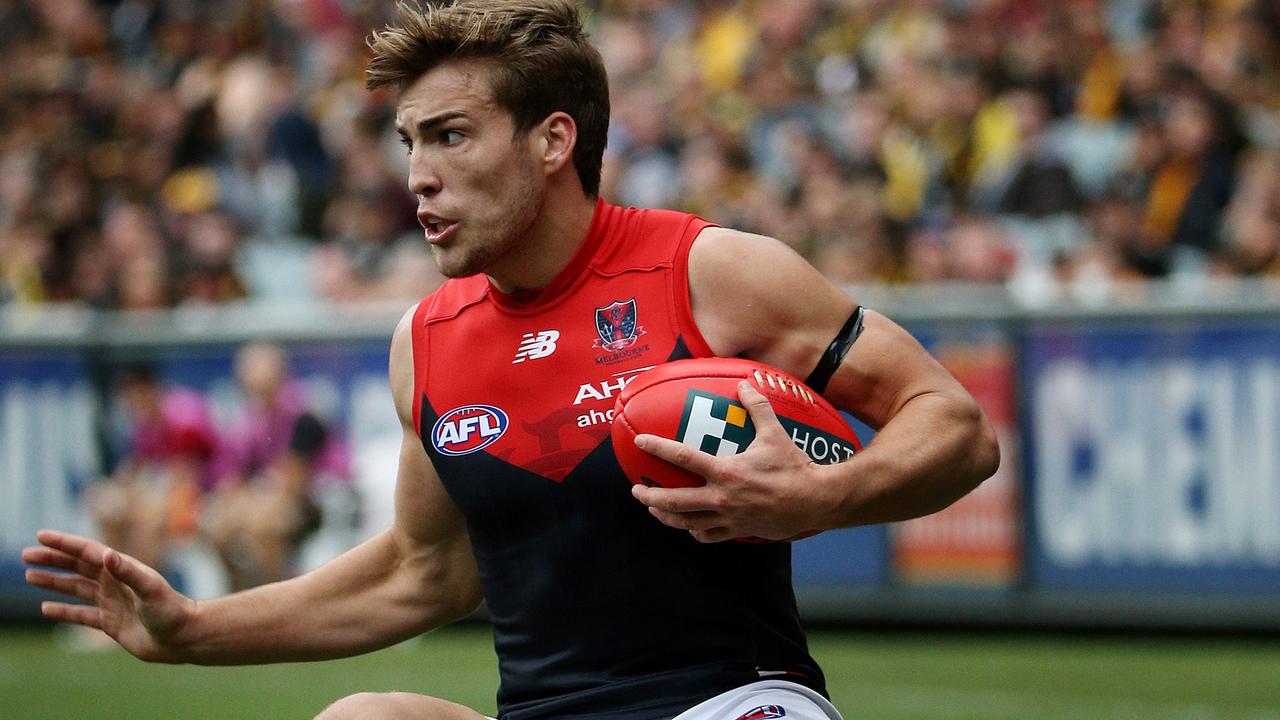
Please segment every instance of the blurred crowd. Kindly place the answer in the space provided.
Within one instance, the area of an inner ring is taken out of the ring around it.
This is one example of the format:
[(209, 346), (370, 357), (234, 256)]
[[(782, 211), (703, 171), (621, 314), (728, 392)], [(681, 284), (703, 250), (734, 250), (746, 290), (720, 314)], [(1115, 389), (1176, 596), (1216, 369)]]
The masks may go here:
[(237, 393), (235, 413), (218, 423), (208, 395), (167, 380), (151, 364), (126, 365), (114, 380), (109, 461), (111, 472), (89, 487), (84, 500), (98, 532), (107, 544), (166, 572), (174, 569), (178, 551), (199, 542), (217, 556), (223, 589), (237, 590), (286, 578), (297, 569), (299, 547), (325, 522), (324, 498), (339, 498), (345, 506), (338, 516), (349, 517), (360, 508), (352, 482), (351, 459), (342, 434), (312, 409), (302, 382), (291, 373), (285, 349), (270, 343), (249, 343), (238, 349), (233, 366)]
[[(719, 223), (784, 239), (840, 283), (999, 283), (1036, 298), (1101, 298), (1116, 279), (1280, 275), (1280, 1), (1256, 0), (596, 0), (583, 4), (611, 75), (613, 112), (602, 194), (615, 203), (687, 209)], [(391, 128), (391, 97), (363, 90), (364, 36), (387, 21), (394, 4), (361, 0), (19, 0), (0, 7), (0, 304), (78, 301), (99, 307), (137, 309), (254, 299), (278, 301), (416, 299), (439, 283), (404, 184), (405, 163)]]

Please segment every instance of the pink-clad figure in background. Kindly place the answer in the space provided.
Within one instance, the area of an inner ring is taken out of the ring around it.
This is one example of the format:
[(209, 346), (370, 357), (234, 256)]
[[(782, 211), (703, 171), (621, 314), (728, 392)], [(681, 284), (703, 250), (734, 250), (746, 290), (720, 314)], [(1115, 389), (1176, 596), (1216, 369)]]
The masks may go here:
[(255, 343), (240, 348), (235, 360), (235, 376), (244, 398), (243, 408), (235, 426), (228, 432), (215, 464), (215, 483), (201, 519), (201, 528), (223, 562), (232, 589), (237, 590), (286, 578), (291, 574), (291, 562), (301, 542), (319, 527), (323, 517), (313, 491), (350, 481), (350, 460), (345, 446), (308, 408), (301, 383), (290, 378), (286, 354), (278, 345)]
[(91, 488), (87, 496), (88, 507), (105, 540), (133, 555), (163, 569), (168, 542), (190, 542), (196, 535), (202, 497), (214, 474), (212, 459), (217, 455), (219, 442), (203, 396), (188, 388), (164, 386), (150, 367), (136, 364), (123, 371), (119, 387), (119, 399), (127, 429), (127, 444), (113, 474)]

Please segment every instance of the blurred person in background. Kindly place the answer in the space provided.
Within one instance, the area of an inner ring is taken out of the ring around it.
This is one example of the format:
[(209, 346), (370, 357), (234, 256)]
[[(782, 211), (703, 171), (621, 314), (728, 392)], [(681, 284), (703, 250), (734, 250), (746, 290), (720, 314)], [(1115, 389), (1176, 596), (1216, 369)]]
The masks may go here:
[(1179, 251), (1185, 257), (1193, 252), (1195, 262), (1203, 262), (1219, 251), (1221, 219), (1235, 189), (1235, 159), (1241, 147), (1232, 109), (1194, 78), (1188, 78), (1178, 89), (1166, 96), (1163, 121), (1165, 157), (1151, 178), (1143, 230), (1151, 246), (1168, 248), (1168, 252), (1177, 262)]
[(329, 239), (315, 251), (312, 261), (312, 278), (319, 296), (335, 302), (362, 302), (396, 300), (422, 292), (429, 292), (443, 281), (429, 255), (414, 235), (407, 233), (395, 221), (396, 215), (383, 196), (342, 196), (330, 204), (325, 222)]
[(345, 485), (350, 481), (349, 459), (342, 441), (309, 409), (301, 384), (290, 377), (287, 357), (281, 346), (252, 342), (236, 353), (234, 368), (243, 403), (234, 427), (227, 431), (217, 462), (217, 480), (200, 519), (202, 532), (220, 557), (233, 591), (283, 579), (292, 574), (296, 551), (304, 540), (318, 528), (323, 518), (316, 493), (329, 487)]
[(197, 537), (197, 521), (204, 495), (212, 480), (213, 460), (220, 444), (203, 397), (196, 391), (163, 383), (150, 365), (135, 364), (122, 371), (118, 386), (118, 416), (124, 428), (124, 446), (116, 459), (114, 473), (91, 487), (86, 497), (88, 508), (104, 539), (163, 570), (167, 568), (166, 551), (170, 543), (189, 543)]
[(246, 290), (234, 265), (239, 233), (235, 223), (228, 215), (213, 210), (182, 218), (177, 224), (179, 229), (176, 266), (172, 273), (175, 283), (176, 304), (214, 304), (242, 299), (246, 296)]
[(1040, 219), (1059, 214), (1078, 212), (1082, 206), (1081, 193), (1068, 167), (1047, 135), (1050, 107), (1044, 97), (1028, 89), (1012, 89), (998, 99), (1009, 123), (1008, 154), (992, 181), (992, 203), (985, 206), (974, 202), (975, 210), (1025, 216)]
[(350, 138), (351, 148), (339, 172), (338, 191), (328, 204), (322, 225), (323, 239), (312, 260), (311, 276), (319, 295), (334, 302), (390, 301), (424, 295), (444, 281), (413, 228), (418, 227), (411, 198), (404, 193), (402, 183), (391, 175), (389, 165), (379, 150), (379, 139), (374, 133), (381, 129), (363, 124)]
[(51, 252), (47, 235), (42, 227), (28, 224), (11, 226), (0, 229), (0, 304), (13, 303), (24, 305), (36, 305), (48, 301), (49, 289), (46, 280), (46, 268)]
[(1222, 274), (1237, 274), (1254, 277), (1280, 277), (1280, 152), (1255, 152), (1244, 160), (1239, 189), (1227, 209), (1222, 251), (1217, 271)]

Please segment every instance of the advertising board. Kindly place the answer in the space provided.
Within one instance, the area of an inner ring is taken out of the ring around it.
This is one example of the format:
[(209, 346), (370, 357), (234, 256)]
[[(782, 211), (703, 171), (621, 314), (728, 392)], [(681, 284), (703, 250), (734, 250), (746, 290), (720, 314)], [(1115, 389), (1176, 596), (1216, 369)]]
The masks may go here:
[(1205, 592), (1275, 592), (1280, 586), (1280, 367), (1280, 317), (1096, 324), (1049, 322), (1032, 324), (1024, 340), (1027, 468), (1031, 484), (1028, 573), (1037, 589)]

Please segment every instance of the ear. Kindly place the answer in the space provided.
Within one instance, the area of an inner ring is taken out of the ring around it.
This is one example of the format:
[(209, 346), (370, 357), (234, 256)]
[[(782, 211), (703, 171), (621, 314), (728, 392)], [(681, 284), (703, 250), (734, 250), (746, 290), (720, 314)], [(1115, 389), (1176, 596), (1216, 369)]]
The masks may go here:
[(546, 175), (552, 175), (572, 163), (573, 151), (576, 146), (577, 133), (576, 122), (566, 113), (558, 111), (549, 115), (537, 128), (538, 136), (534, 146), (537, 158), (542, 164)]

